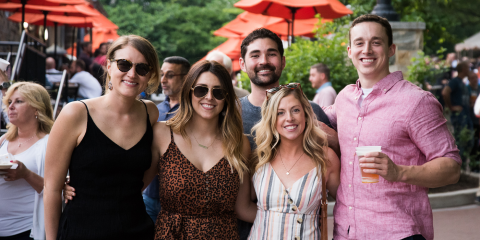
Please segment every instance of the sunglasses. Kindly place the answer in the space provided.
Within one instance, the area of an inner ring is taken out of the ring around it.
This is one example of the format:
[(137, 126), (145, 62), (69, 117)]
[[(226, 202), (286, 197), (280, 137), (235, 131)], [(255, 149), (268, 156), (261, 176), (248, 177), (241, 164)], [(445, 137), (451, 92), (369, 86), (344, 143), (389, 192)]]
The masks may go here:
[(280, 90), (284, 88), (289, 89), (294, 89), (298, 88), (303, 92), (301, 88), (301, 87), (300, 83), (288, 83), (290, 84), (282, 85), (266, 90), (266, 94), (267, 100), (276, 93)]
[(152, 68), (152, 67), (145, 63), (133, 63), (130, 61), (126, 59), (110, 59), (111, 62), (116, 62), (117, 64), (117, 68), (122, 72), (128, 72), (135, 64), (135, 71), (138, 75), (143, 76), (147, 75), (150, 71)]
[[(194, 96), (198, 98), (202, 98), (206, 96), (210, 90), (209, 88), (205, 86), (198, 85), (193, 88), (192, 88)], [(211, 89), (213, 97), (218, 100), (224, 100), (227, 94), (223, 89), (219, 88), (213, 88)]]

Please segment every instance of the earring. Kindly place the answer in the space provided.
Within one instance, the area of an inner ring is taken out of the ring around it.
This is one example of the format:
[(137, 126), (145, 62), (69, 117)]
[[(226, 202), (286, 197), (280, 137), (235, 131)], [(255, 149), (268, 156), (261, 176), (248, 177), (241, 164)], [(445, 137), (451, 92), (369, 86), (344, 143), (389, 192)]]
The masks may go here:
[(221, 112), (222, 116), (225, 116), (226, 115), (226, 111), (225, 110)]
[(111, 90), (113, 89), (113, 86), (111, 82), (109, 82), (108, 85), (108, 89)]
[(35, 114), (35, 118), (38, 119), (38, 116), (36, 115)]

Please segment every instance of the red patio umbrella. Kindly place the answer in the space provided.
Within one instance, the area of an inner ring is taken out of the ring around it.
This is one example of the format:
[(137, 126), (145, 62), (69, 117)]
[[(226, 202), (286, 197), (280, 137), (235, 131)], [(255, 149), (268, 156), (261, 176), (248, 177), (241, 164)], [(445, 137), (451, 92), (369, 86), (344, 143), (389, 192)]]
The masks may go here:
[[(320, 14), (322, 18), (333, 19), (341, 17), (353, 13), (350, 9), (346, 8), (343, 4), (336, 0), (262, 0), (242, 0), (234, 4), (234, 6), (240, 8), (249, 12), (271, 16), (279, 17), (290, 20), (294, 23), (296, 19), (305, 19), (314, 18), (315, 14)], [(294, 24), (292, 24), (292, 33), (294, 33)]]
[[(101, 43), (106, 42), (113, 41), (119, 38), (120, 37), (115, 29), (105, 29), (99, 28), (95, 29), (92, 32), (92, 49), (98, 49)], [(84, 41), (88, 41), (90, 39), (90, 35), (88, 34), (84, 36)]]

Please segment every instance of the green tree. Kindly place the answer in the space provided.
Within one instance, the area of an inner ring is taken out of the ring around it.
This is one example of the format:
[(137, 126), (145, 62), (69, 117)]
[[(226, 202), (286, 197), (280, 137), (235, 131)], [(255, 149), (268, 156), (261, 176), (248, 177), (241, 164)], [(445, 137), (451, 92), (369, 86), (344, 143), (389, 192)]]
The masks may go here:
[(309, 99), (313, 98), (315, 94), (315, 89), (311, 88), (311, 84), (308, 79), (311, 66), (317, 63), (325, 63), (330, 69), (330, 81), (337, 92), (343, 89), (346, 85), (355, 83), (358, 78), (357, 72), (347, 55), (348, 37), (348, 25), (345, 25), (345, 20), (339, 20), (334, 22), (320, 23), (316, 35), (318, 40), (312, 41), (307, 39), (297, 38), (295, 43), (291, 47), (285, 51), (286, 65), (285, 69), (280, 80), (281, 84), (293, 82), (298, 82), (302, 84), (302, 88)]
[(160, 59), (173, 55), (186, 57), (193, 64), (207, 54), (206, 53), (226, 40), (225, 38), (217, 37), (213, 36), (213, 32), (224, 24), (234, 19), (241, 11), (232, 7), (235, 0), (158, 0), (151, 1), (139, 0), (122, 0), (118, 1), (110, 0), (101, 0), (102, 3), (109, 16), (110, 20), (119, 26), (118, 34), (122, 35), (129, 34), (134, 34), (142, 36), (148, 39), (155, 47), (159, 55)]

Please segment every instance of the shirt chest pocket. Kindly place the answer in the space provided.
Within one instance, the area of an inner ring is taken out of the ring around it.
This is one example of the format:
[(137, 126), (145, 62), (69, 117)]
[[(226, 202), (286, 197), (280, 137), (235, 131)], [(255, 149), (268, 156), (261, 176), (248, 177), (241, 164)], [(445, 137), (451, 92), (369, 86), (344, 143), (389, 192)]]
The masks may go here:
[(359, 146), (382, 146), (382, 150), (390, 146), (392, 141), (393, 135), (394, 137), (393, 131), (395, 127), (395, 122), (390, 119), (386, 118), (370, 117), (366, 117), (363, 122), (360, 126), (359, 142)]

